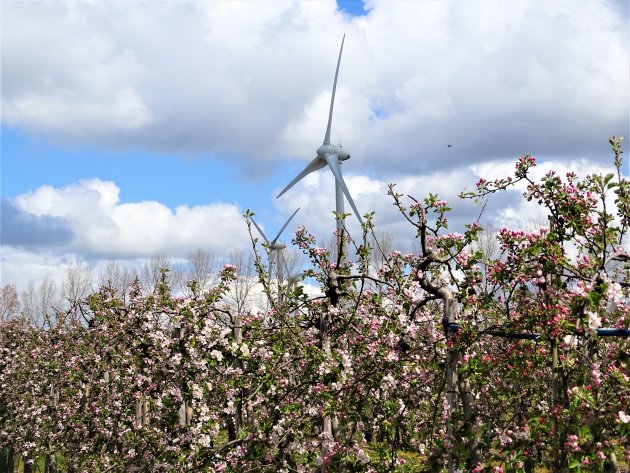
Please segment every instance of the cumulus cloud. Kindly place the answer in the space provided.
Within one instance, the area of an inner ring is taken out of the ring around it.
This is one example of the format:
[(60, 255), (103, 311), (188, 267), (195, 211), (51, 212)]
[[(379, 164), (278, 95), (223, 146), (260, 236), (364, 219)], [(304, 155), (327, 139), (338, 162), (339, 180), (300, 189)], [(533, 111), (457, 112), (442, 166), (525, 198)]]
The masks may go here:
[(91, 141), (105, 135), (110, 138), (118, 134), (143, 128), (151, 124), (152, 116), (138, 89), (138, 81), (145, 70), (132, 49), (118, 46), (115, 36), (101, 34), (94, 23), (102, 20), (111, 25), (105, 10), (93, 3), (88, 9), (69, 2), (52, 2), (33, 4), (12, 2), (3, 4), (2, 54), (3, 58), (2, 81), (3, 121), (33, 131), (39, 131)]
[(35, 252), (30, 249), (25, 249), (6, 245), (2, 245), (0, 257), (1, 264), (0, 271), (0, 284), (15, 284), (19, 291), (25, 290), (31, 282), (38, 284), (46, 277), (53, 279), (58, 284), (62, 281), (63, 273), (62, 269), (65, 262), (65, 257), (57, 252), (43, 251), (39, 251)]
[(29, 247), (37, 249), (42, 247), (61, 246), (70, 242), (74, 235), (66, 219), (48, 215), (38, 216), (21, 211), (10, 200), (2, 198), (1, 205), (2, 224), (0, 228), (0, 238), (1, 244), (19, 247)]
[[(490, 224), (496, 227), (504, 226), (519, 229), (526, 229), (538, 226), (548, 226), (547, 214), (544, 207), (538, 205), (536, 201), (529, 201), (520, 197), (526, 192), (527, 184), (523, 181), (516, 184), (510, 192), (513, 201), (505, 201), (497, 207), (488, 220)], [(599, 163), (580, 159), (566, 162), (541, 161), (530, 172), (531, 180), (538, 181), (547, 174), (553, 172), (566, 182), (566, 176), (569, 172), (577, 174), (581, 179), (589, 175), (605, 175), (613, 172), (614, 168), (610, 166), (607, 167)], [(489, 180), (502, 178), (510, 175), (514, 168), (512, 163), (494, 161), (480, 164), (472, 167), (475, 173)], [(614, 192), (608, 192), (606, 196), (606, 205), (608, 209), (616, 208)]]
[(59, 188), (44, 185), (32, 192), (16, 196), (12, 202), (21, 215), (27, 215), (35, 222), (65, 222), (65, 228), (72, 232), (73, 237), (67, 248), (75, 252), (101, 258), (136, 258), (164, 254), (180, 258), (197, 247), (223, 254), (246, 245), (248, 241), (244, 221), (240, 210), (235, 205), (220, 203), (195, 207), (180, 206), (173, 210), (158, 202), (153, 201), (133, 202), (120, 202), (119, 189), (113, 182), (91, 179)]
[(351, 147), (358, 166), (388, 175), (424, 172), (531, 152), (565, 156), (590, 153), (602, 158), (606, 136), (628, 130), (628, 78), (627, 15), (615, 2), (396, 2), (376, 0), (367, 1), (368, 16), (354, 18), (339, 12), (333, 0), (317, 2), (267, 2), (254, 8), (249, 2), (80, 2), (5, 2), (2, 6), (2, 121), (28, 131), (46, 133), (63, 142), (103, 145), (113, 148), (138, 147), (170, 152), (209, 153), (239, 162), (246, 171), (277, 165), (277, 159), (308, 161), (324, 136), (332, 77), (342, 31), (347, 35), (338, 89), (333, 138)]
[[(90, 179), (62, 187), (45, 186), (2, 202), (2, 280), (24, 286), (30, 280), (40, 280), (44, 275), (58, 276), (69, 261), (88, 260), (96, 267), (105, 260), (117, 259), (136, 267), (142, 266), (142, 259), (161, 254), (180, 260), (196, 248), (203, 248), (224, 259), (233, 250), (250, 247), (249, 237), (241, 209), (231, 204), (220, 203), (195, 207), (181, 206), (173, 210), (156, 201), (121, 202), (118, 187), (114, 182)], [(491, 161), (466, 167), (401, 178), (396, 184), (395, 191), (421, 200), (432, 193), (449, 202), (454, 211), (449, 214), (449, 230), (463, 232), (465, 224), (481, 219), (482, 226), (525, 228), (544, 222), (541, 208), (523, 198), (524, 187), (520, 185), (510, 191), (491, 196), (483, 207), (457, 197), (465, 189), (472, 190), (476, 181), (481, 177), (492, 179), (510, 176), (513, 171), (514, 162)], [(328, 239), (334, 230), (334, 178), (327, 168), (308, 176), (274, 202), (281, 225), (297, 207), (302, 207), (280, 239), (289, 243), (298, 226), (304, 226), (321, 241)], [(344, 178), (361, 214), (374, 211), (376, 231), (390, 233), (397, 249), (410, 250), (414, 247), (415, 230), (394, 208), (392, 198), (387, 195), (388, 181), (350, 173)], [(562, 176), (571, 170), (581, 175), (611, 172), (610, 168), (583, 160), (564, 163), (541, 162), (531, 174), (537, 179), (553, 168)], [(352, 215), (347, 218), (348, 229), (355, 238), (360, 238), (361, 232), (357, 219)], [(258, 222), (269, 235), (279, 230), (278, 226), (267, 227), (259, 218)]]

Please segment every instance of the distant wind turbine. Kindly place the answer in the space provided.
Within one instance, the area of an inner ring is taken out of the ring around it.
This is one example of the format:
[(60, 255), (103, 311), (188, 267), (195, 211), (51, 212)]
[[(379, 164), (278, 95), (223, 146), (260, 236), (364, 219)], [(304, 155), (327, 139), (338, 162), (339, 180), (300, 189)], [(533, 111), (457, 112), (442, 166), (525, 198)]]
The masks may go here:
[[(323, 143), (316, 151), (316, 157), (283, 189), (277, 197), (281, 196), (288, 190), (308, 174), (324, 167), (328, 166), (334, 175), (336, 184), (336, 211), (338, 215), (344, 214), (344, 194), (353, 210), (360, 223), (363, 222), (342, 176), (341, 166), (342, 162), (349, 159), (350, 155), (341, 145), (337, 146), (333, 145), (330, 140), (333, 112), (336, 87), (339, 69), (345, 37), (344, 33), (341, 45), (334, 79), (329, 113), (328, 122)], [(343, 226), (342, 219), (337, 219), (337, 228), (339, 235)]]
[(279, 231), (273, 240), (269, 241), (265, 234), (259, 225), (251, 218), (252, 222), (267, 244), (269, 261), (272, 266), (275, 255), (277, 280), (278, 282), (278, 299), (282, 300), (281, 291), (281, 285), (283, 278), (283, 266), (284, 260), (281, 252), (286, 248), (285, 244), (279, 242), (279, 238), (284, 230), (300, 209), (299, 206), (295, 212), (291, 215)]

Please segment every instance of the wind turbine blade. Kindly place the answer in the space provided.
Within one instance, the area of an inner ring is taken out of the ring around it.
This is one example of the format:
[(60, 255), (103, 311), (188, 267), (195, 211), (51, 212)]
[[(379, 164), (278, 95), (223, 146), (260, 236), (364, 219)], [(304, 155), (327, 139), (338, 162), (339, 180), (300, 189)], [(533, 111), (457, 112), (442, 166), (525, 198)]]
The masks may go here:
[(333, 114), (334, 103), (337, 81), (340, 64), (344, 42), (345, 40), (345, 33), (343, 36), (337, 63), (332, 92), (329, 114), (329, 117), (325, 137), (323, 144), (330, 144), (331, 127)]
[(283, 226), (279, 231), (275, 237), (271, 242), (271, 246), (275, 245), (275, 244), (282, 233), (287, 226), (300, 209), (299, 206), (296, 211), (292, 214)]
[(325, 156), (326, 161), (334, 175), (337, 183), (341, 188), (352, 208), (356, 216), (361, 224), (363, 223), (358, 210), (355, 204), (343, 179), (339, 163), (337, 154), (330, 154)]
[(277, 199), (281, 196), (288, 190), (303, 178), (307, 175), (314, 171), (318, 170), (326, 166), (326, 163), (322, 161), (319, 157), (316, 157), (278, 194)]
[(269, 243), (269, 241), (262, 230), (254, 220), (252, 217), (251, 220), (254, 225), (257, 229), (258, 231), (262, 236), (265, 241), (265, 242)]

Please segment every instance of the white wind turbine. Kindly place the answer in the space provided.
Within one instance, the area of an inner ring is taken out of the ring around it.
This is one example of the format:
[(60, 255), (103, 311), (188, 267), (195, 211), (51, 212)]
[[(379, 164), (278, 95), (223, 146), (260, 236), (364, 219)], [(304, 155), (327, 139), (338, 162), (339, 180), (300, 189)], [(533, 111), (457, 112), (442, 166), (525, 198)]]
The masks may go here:
[(294, 213), (289, 218), (278, 232), (273, 240), (269, 241), (262, 229), (258, 225), (251, 217), (252, 222), (267, 244), (268, 254), (270, 265), (271, 268), (275, 256), (277, 278), (278, 284), (278, 297), (281, 301), (281, 285), (283, 277), (283, 259), (282, 252), (286, 247), (286, 245), (280, 242), (279, 238), (284, 230), (300, 209), (299, 206)]
[[(345, 183), (342, 176), (341, 167), (342, 162), (350, 158), (350, 154), (340, 146), (332, 145), (330, 139), (335, 95), (340, 63), (345, 39), (345, 34), (342, 40), (335, 73), (327, 126), (323, 143), (316, 151), (316, 157), (279, 193), (278, 198), (303, 178), (312, 172), (328, 166), (335, 177), (335, 187), (337, 219), (336, 223), (339, 246), (339, 256), (345, 259), (342, 236), (343, 222), (340, 216), (344, 213), (344, 193), (358, 220), (362, 223), (360, 215)], [(320, 314), (320, 334), (323, 352), (329, 357), (331, 352), (331, 340), (329, 332), (330, 321), (328, 314)], [(323, 430), (329, 437), (333, 439), (333, 425), (338, 423), (336, 418), (325, 416), (323, 420)], [(328, 447), (322, 444), (322, 454), (327, 455)], [(322, 472), (327, 471), (326, 464), (322, 464)]]
[[(324, 140), (322, 145), (317, 149), (315, 158), (283, 189), (277, 197), (281, 196), (288, 190), (308, 174), (324, 167), (328, 166), (334, 175), (336, 184), (335, 188), (336, 194), (336, 211), (338, 215), (344, 214), (344, 194), (353, 210), (360, 223), (363, 223), (356, 206), (342, 177), (341, 166), (342, 162), (350, 158), (350, 154), (342, 147), (333, 145), (330, 140), (335, 93), (339, 69), (345, 37), (344, 35), (342, 41), (337, 64), (333, 85), (328, 122)], [(337, 227), (338, 233), (340, 236), (343, 225), (342, 219), (337, 219)]]

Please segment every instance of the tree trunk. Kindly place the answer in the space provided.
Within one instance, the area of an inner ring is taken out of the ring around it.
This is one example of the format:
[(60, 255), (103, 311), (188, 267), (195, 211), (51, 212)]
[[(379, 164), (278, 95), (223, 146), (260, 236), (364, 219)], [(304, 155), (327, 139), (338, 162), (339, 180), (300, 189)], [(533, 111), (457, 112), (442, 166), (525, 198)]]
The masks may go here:
[(524, 467), (525, 473), (534, 473), (534, 462), (532, 459), (528, 459), (524, 461)]
[[(569, 471), (567, 453), (563, 447), (566, 440), (566, 430), (562, 422), (558, 421), (558, 412), (562, 412), (562, 407), (565, 407), (561, 397), (566, 397), (566, 383), (561, 376), (559, 359), (558, 346), (559, 342), (558, 337), (551, 339), (552, 385), (552, 394), (554, 411), (552, 447), (553, 451), (553, 472), (564, 473)], [(559, 231), (556, 219), (549, 215), (550, 229), (551, 232)], [(558, 286), (558, 280), (557, 276), (552, 275), (550, 281), (553, 287)], [(559, 241), (562, 246), (562, 238)]]
[[(230, 416), (228, 420), (228, 432), (230, 441), (236, 440), (239, 436), (242, 427), (243, 417), (242, 392), (238, 400), (236, 400), (234, 407), (234, 415)], [(240, 314), (237, 314), (234, 319), (233, 333), (235, 342), (238, 346), (242, 344), (242, 322)], [(240, 359), (235, 357), (232, 364), (234, 368), (242, 368), (242, 364)]]
[(461, 397), (468, 441), (468, 467), (472, 470), (477, 464), (482, 462), (481, 451), (481, 434), (476, 425), (477, 416), (473, 408), (473, 398), (471, 394), (470, 384), (461, 370), (458, 374), (458, 386)]
[(558, 349), (558, 338), (551, 339), (552, 373), (552, 390), (554, 411), (553, 424), (553, 437), (552, 441), (553, 457), (553, 472), (564, 473), (569, 471), (567, 453), (563, 447), (567, 439), (566, 429), (562, 421), (558, 421), (557, 411), (561, 412), (566, 405), (563, 401), (563, 393), (566, 393), (566, 384), (560, 374), (560, 369)]
[(45, 458), (44, 471), (46, 473), (57, 473), (57, 468), (56, 461), (54, 455), (46, 454)]
[[(457, 369), (458, 353), (453, 348), (448, 346), (455, 332), (456, 328), (455, 322), (457, 318), (457, 302), (448, 289), (442, 288), (440, 291), (444, 306), (443, 319), (443, 323), (447, 344), (446, 367), (446, 393), (448, 406), (449, 410), (447, 424), (447, 435), (448, 441), (452, 444), (455, 438), (455, 433), (457, 429), (456, 422), (456, 415), (458, 408), (458, 376)], [(448, 473), (454, 473), (458, 465), (458, 458), (454, 455), (452, 447), (448, 449), (447, 465)]]
[[(460, 399), (463, 412), (464, 427), (466, 427), (468, 440), (468, 453), (467, 463), (469, 468), (474, 468), (477, 464), (482, 462), (480, 432), (476, 431), (476, 414), (473, 406), (474, 402), (471, 392), (470, 384), (466, 376), (459, 368), (462, 357), (461, 353), (455, 348), (447, 345), (446, 372), (446, 392), (449, 411), (447, 427), (447, 434), (449, 441), (454, 442), (460, 426), (457, 420), (460, 407)], [(439, 288), (438, 293), (444, 302), (443, 323), (447, 344), (451, 342), (457, 332), (458, 306), (457, 300), (448, 288)], [(457, 470), (460, 460), (453, 453), (451, 448), (448, 453), (447, 462), (448, 473), (452, 473)]]
[(607, 473), (621, 473), (621, 471), (617, 461), (616, 455), (613, 453), (611, 453), (607, 461), (605, 462), (604, 467), (604, 471)]
[(2, 455), (0, 459), (0, 470), (9, 472), (13, 473), (14, 469), (14, 450), (10, 445), (3, 450)]
[[(322, 441), (322, 460), (325, 460), (328, 455), (329, 451), (328, 443), (333, 440), (332, 421), (329, 416), (324, 415), (322, 422), (324, 422), (322, 426), (325, 437)], [(320, 331), (322, 343), (322, 349), (326, 357), (330, 356), (331, 352), (330, 338), (328, 332), (328, 325), (327, 314), (322, 314), (320, 321)], [(328, 464), (324, 461), (322, 463), (322, 473), (327, 473), (328, 469)]]

